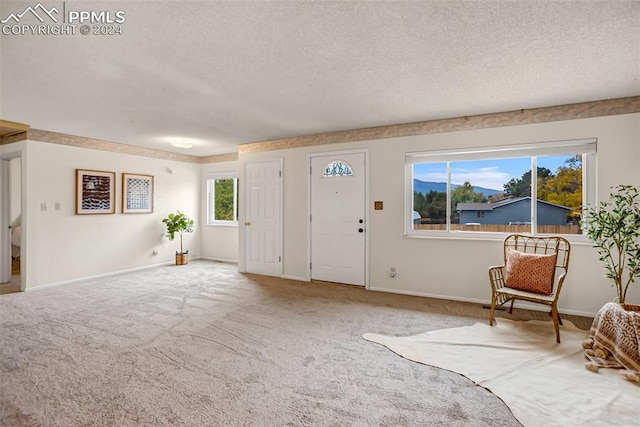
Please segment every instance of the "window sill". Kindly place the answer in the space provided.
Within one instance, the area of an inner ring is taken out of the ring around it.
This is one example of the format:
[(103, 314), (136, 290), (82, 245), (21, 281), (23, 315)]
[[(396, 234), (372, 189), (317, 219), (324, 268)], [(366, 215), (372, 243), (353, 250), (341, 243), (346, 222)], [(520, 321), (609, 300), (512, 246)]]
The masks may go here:
[[(444, 231), (440, 232), (436, 232), (420, 234), (405, 234), (403, 238), (411, 239), (454, 240), (495, 241), (503, 241), (506, 236), (510, 234), (518, 234), (516, 233), (499, 233), (477, 232), (451, 232)], [(583, 235), (559, 235), (565, 238), (572, 244), (581, 245), (587, 245), (591, 246), (593, 242)], [(525, 235), (529, 233), (521, 233)], [(544, 234), (544, 236), (548, 236), (548, 234)]]
[(206, 224), (206, 226), (211, 227), (236, 227), (238, 226), (238, 222), (234, 221), (218, 221), (216, 222), (211, 222)]

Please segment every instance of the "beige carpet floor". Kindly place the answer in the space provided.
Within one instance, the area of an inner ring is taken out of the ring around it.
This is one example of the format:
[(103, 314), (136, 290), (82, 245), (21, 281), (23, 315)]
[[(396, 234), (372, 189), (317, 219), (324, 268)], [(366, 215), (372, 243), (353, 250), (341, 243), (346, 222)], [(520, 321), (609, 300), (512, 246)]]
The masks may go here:
[[(0, 426), (221, 426), (405, 426), (428, 425), (455, 426), (516, 426), (521, 425), (498, 397), (459, 374), (403, 359), (383, 347), (361, 339), (366, 332), (405, 337), (432, 330), (472, 325), (489, 317), (480, 305), (374, 292), (345, 285), (299, 282), (238, 273), (235, 265), (192, 260), (188, 266), (168, 266), (36, 291), (0, 296)], [(546, 313), (515, 310), (515, 319), (547, 319)], [(587, 329), (591, 319), (574, 318), (574, 322)]]
[(398, 337), (369, 334), (364, 335), (365, 339), (384, 345), (401, 356), (411, 360), (443, 368), (462, 374), (477, 384), (490, 390), (503, 400), (522, 424), (529, 427), (598, 426), (636, 426), (640, 420), (640, 385), (627, 380), (616, 369), (602, 369), (595, 373), (585, 369), (586, 361), (582, 344), (587, 336), (587, 332), (577, 328), (565, 319), (561, 328), (561, 344), (556, 344), (554, 327), (552, 321), (513, 321), (506, 319), (499, 319), (493, 328), (486, 323), (427, 332), (416, 336)]

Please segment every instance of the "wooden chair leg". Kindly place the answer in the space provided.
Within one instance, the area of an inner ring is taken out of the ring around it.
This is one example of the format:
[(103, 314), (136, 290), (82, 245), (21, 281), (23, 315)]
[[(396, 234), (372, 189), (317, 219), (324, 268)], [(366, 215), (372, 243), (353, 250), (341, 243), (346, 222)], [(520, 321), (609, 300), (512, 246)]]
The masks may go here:
[[(562, 322), (561, 316), (559, 315), (559, 311), (558, 314), (558, 321), (560, 325), (564, 324)], [(551, 316), (553, 316), (553, 311), (550, 311), (549, 314)]]
[(511, 300), (511, 302), (509, 310), (509, 314), (512, 314), (514, 304), (515, 300), (513, 297)]
[(492, 295), (491, 308), (490, 310), (489, 325), (493, 327), (495, 314), (496, 302), (496, 297), (495, 293), (493, 294)]
[(560, 341), (559, 320), (559, 316), (556, 305), (552, 306), (552, 316), (554, 324), (556, 335), (556, 342), (558, 343), (562, 342)]

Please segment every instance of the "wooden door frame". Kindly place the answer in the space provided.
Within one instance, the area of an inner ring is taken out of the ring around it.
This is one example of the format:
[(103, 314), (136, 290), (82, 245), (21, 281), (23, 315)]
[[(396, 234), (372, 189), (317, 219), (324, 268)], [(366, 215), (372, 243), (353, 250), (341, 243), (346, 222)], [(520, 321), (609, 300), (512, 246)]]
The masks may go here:
[(369, 153), (368, 149), (355, 149), (353, 150), (334, 151), (322, 152), (316, 152), (307, 154), (307, 191), (307, 264), (306, 268), (307, 280), (311, 281), (311, 257), (312, 253), (311, 230), (311, 222), (312, 204), (311, 206), (312, 194), (311, 164), (313, 157), (321, 157), (334, 156), (338, 157), (347, 154), (364, 154), (365, 163), (364, 192), (364, 209), (365, 223), (364, 266), (364, 288), (370, 290), (369, 275), (369, 218)]

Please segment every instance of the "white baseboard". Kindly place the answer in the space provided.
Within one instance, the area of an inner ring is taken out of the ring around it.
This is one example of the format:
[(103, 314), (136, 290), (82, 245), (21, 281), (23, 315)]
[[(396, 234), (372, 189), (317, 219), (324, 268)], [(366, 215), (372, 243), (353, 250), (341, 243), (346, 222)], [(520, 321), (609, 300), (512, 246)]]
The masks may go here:
[(407, 291), (395, 289), (375, 287), (371, 286), (368, 290), (374, 291), (383, 292), (406, 295), (422, 297), (437, 299), (449, 300), (483, 304), (488, 301), (478, 299), (459, 297), (451, 297), (453, 296), (435, 294), (420, 292), (411, 291)]
[(286, 279), (299, 281), (304, 282), (310, 282), (311, 280), (309, 278), (305, 277), (289, 275), (282, 275), (281, 278)]
[(110, 277), (123, 274), (145, 270), (159, 267), (174, 264), (174, 261), (167, 261), (169, 262), (160, 263), (146, 266), (106, 273), (74, 279), (69, 280), (65, 281), (55, 282), (26, 288), (25, 292), (37, 291), (54, 287), (62, 286), (86, 281), (91, 280)]
[[(370, 287), (370, 291), (375, 291), (430, 298), (473, 303), (488, 305), (492, 304), (490, 300), (470, 298), (452, 296), (426, 293), (385, 288)], [(516, 301), (513, 308), (518, 308), (535, 311), (549, 311), (549, 308), (542, 305)], [(560, 314), (573, 315), (587, 317), (594, 317), (596, 313), (586, 312), (574, 310), (565, 310), (559, 307), (558, 311)]]
[(213, 257), (209, 257), (201, 256), (193, 259), (199, 259), (211, 261), (215, 262), (219, 262), (231, 264), (238, 264), (237, 260), (233, 259), (229, 259)]

